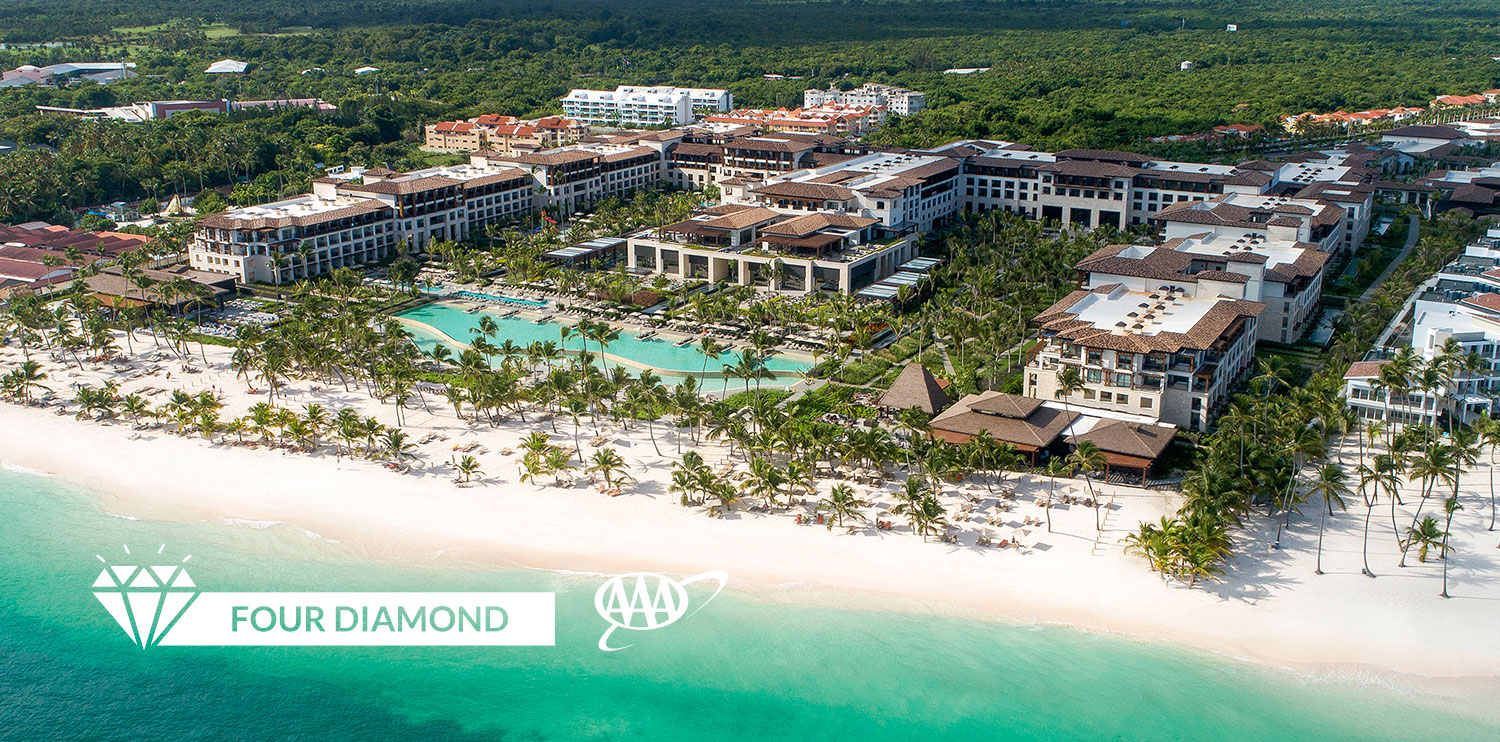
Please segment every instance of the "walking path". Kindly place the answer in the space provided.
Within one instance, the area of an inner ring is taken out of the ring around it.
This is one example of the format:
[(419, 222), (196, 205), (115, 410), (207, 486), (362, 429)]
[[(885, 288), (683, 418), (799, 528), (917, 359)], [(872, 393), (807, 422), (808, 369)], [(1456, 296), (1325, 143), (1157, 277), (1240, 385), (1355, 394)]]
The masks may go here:
[(1411, 215), (1406, 242), (1402, 250), (1388, 265), (1382, 273), (1359, 297), (1358, 303), (1363, 304), (1372, 300), (1375, 293), (1382, 284), (1406, 258), (1415, 246), (1418, 240), (1419, 225), (1420, 221), (1417, 215)]

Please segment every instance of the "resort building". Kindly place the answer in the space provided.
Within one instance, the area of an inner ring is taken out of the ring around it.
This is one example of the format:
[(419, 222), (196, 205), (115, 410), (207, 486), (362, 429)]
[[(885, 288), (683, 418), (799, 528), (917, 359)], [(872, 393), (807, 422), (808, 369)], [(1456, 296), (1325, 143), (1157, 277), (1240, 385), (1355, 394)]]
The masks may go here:
[(737, 124), (756, 127), (763, 132), (782, 132), (831, 135), (843, 137), (859, 137), (878, 129), (885, 119), (885, 110), (878, 106), (849, 106), (838, 104), (826, 104), (820, 107), (792, 109), (740, 109), (727, 113), (708, 116), (705, 121), (712, 123)]
[[(1076, 408), (1092, 408), (1111, 413), (1129, 413), (1196, 431), (1207, 429), (1214, 411), (1227, 397), (1230, 384), (1251, 366), (1258, 319), (1264, 304), (1215, 292), (1243, 287), (1238, 281), (1221, 276), (1199, 276), (1198, 282), (1170, 281), (1148, 290), (1137, 290), (1118, 282), (1074, 291), (1035, 318), (1040, 326), (1041, 347), (1026, 366), (1025, 394), (1036, 399), (1063, 399)], [(1059, 380), (1069, 368), (1077, 371), (1084, 387), (1065, 397), (1059, 394)]]
[(1111, 472), (1124, 470), (1133, 476), (1138, 473), (1143, 487), (1156, 462), (1170, 445), (1176, 434), (1177, 426), (1153, 421), (1150, 417), (1107, 412), (993, 391), (965, 396), (929, 421), (928, 426), (932, 438), (952, 443), (965, 443), (982, 432), (996, 440), (1012, 446), (1033, 466), (1043, 464), (1050, 456), (1063, 454), (1083, 441), (1093, 442), (1105, 456), (1103, 475), (1108, 482)]
[(113, 232), (85, 232), (39, 222), (33, 222), (15, 226), (0, 225), (0, 299), (5, 299), (18, 290), (42, 293), (69, 286), (80, 269), (98, 262), (118, 259), (122, 254), (140, 249), (150, 243), (150, 238), (142, 235)]
[(1064, 409), (1060, 406), (1045, 405), (1042, 400), (993, 391), (966, 395), (928, 422), (931, 438), (955, 444), (966, 443), (982, 432), (986, 432), (997, 441), (1011, 445), (1034, 466), (1042, 462), (1044, 453), (1063, 453), (1064, 431), (1081, 416), (1078, 412)]
[[(1367, 168), (1327, 161), (1331, 153), (1321, 155), (1324, 161), (1276, 163), (1260, 161), (1231, 166), (1153, 160), (1134, 153), (1093, 150), (1068, 150), (1046, 154), (1009, 142), (971, 140), (954, 143), (923, 152), (955, 158), (963, 162), (963, 208), (974, 211), (1003, 210), (1033, 218), (1090, 228), (1105, 225), (1121, 228), (1165, 221), (1165, 212), (1233, 201), (1232, 196), (1246, 197), (1268, 195), (1293, 199), (1327, 219), (1337, 217), (1345, 222), (1343, 231), (1328, 240), (1326, 249), (1358, 249), (1368, 232), (1374, 193)], [(1338, 209), (1323, 213), (1329, 205)]]
[(809, 89), (804, 91), (803, 104), (804, 109), (816, 108), (830, 104), (860, 107), (879, 107), (893, 114), (904, 116), (921, 111), (925, 108), (925, 94), (917, 91), (895, 86), (872, 83), (868, 83), (858, 88), (848, 91), (842, 91), (834, 87), (824, 90)]
[[(266, 204), (236, 208), (199, 218), (189, 253), (191, 266), (196, 270), (231, 275), (241, 283), (261, 282), (282, 283), (344, 267), (352, 267), (394, 256), (396, 249), (393, 209), (377, 200), (355, 196), (310, 194)], [(312, 254), (300, 255), (305, 245)]]
[[(1500, 226), (1466, 248), (1463, 254), (1420, 285), (1393, 319), (1366, 360), (1354, 363), (1344, 376), (1346, 402), (1364, 419), (1387, 420), (1401, 424), (1423, 423), (1433, 424), (1450, 415), (1466, 423), (1493, 410), (1493, 393), (1500, 389)], [(1393, 389), (1381, 375), (1381, 369), (1400, 347), (1410, 347), (1417, 358), (1427, 362), (1443, 354), (1451, 338), (1461, 356), (1477, 356), (1481, 365), (1459, 372), (1447, 387), (1427, 390), (1410, 381), (1407, 390)]]
[(472, 152), (488, 150), (504, 155), (518, 154), (558, 147), (579, 141), (588, 135), (589, 127), (582, 122), (555, 116), (522, 121), (510, 116), (485, 115), (466, 120), (442, 122), (428, 125), (424, 128), (425, 146), (428, 150), (448, 152)]
[(44, 66), (24, 65), (0, 73), (0, 88), (21, 87), (35, 84), (44, 85), (56, 85), (78, 80), (104, 84), (138, 76), (132, 70), (136, 67), (136, 63), (120, 62), (85, 62), (81, 63), (64, 63)]
[(1252, 236), (1271, 241), (1310, 243), (1330, 254), (1345, 244), (1344, 229), (1345, 215), (1341, 207), (1312, 200), (1287, 197), (1229, 194), (1215, 199), (1174, 205), (1155, 214), (1153, 220), (1161, 225), (1163, 238), (1170, 239), (1205, 233), (1234, 238)]
[(897, 235), (925, 232), (952, 219), (963, 206), (961, 164), (953, 158), (912, 153), (877, 152), (853, 157), (841, 157), (831, 164), (808, 167), (758, 181), (723, 181), (725, 201), (756, 204), (788, 211), (825, 211), (855, 215), (878, 221), (887, 232)]
[(400, 249), (421, 250), (437, 240), (461, 240), (490, 223), (513, 223), (534, 212), (534, 177), (524, 170), (472, 164), (398, 173), (378, 168), (314, 180), (312, 194), (260, 205), (235, 208), (199, 219), (189, 253), (191, 265), (198, 270), (232, 275), (242, 282), (282, 283), (393, 257)]
[(110, 107), (95, 109), (81, 109), (39, 105), (35, 107), (39, 113), (62, 115), (93, 119), (110, 119), (134, 122), (168, 118), (179, 113), (198, 111), (216, 114), (226, 114), (229, 110), (229, 102), (225, 100), (172, 100), (162, 101), (139, 102), (128, 106)]
[(110, 266), (83, 279), (88, 291), (105, 306), (132, 305), (149, 310), (158, 308), (174, 311), (184, 311), (218, 305), (236, 293), (234, 277), (194, 270), (181, 264), (161, 269), (141, 268), (138, 274), (149, 283), (144, 287), (126, 278), (118, 266)]
[(635, 272), (663, 274), (679, 280), (705, 280), (800, 294), (822, 291), (854, 293), (892, 275), (918, 257), (913, 234), (892, 235), (874, 218), (834, 212), (794, 213), (748, 204), (726, 204), (705, 210), (689, 219), (629, 236), (628, 269)]
[(320, 99), (312, 98), (242, 101), (216, 100), (178, 100), (139, 102), (126, 106), (85, 109), (38, 105), (34, 108), (40, 113), (72, 116), (91, 119), (107, 119), (135, 122), (168, 118), (179, 113), (198, 111), (216, 114), (225, 114), (236, 111), (284, 108), (313, 108), (323, 113), (336, 111), (337, 107)]
[(636, 190), (659, 187), (665, 179), (665, 152), (667, 141), (642, 141), (638, 144), (612, 143), (577, 145), (534, 152), (505, 154), (489, 150), (472, 153), (470, 160), (475, 167), (509, 168), (528, 173), (538, 194), (537, 208), (549, 208), (564, 216), (585, 211), (604, 198), (626, 195)]
[(1074, 266), (1081, 272), (1081, 284), (1086, 288), (1119, 283), (1133, 291), (1148, 292), (1163, 285), (1182, 287), (1189, 296), (1222, 296), (1262, 303), (1266, 306), (1257, 319), (1257, 339), (1282, 343), (1295, 342), (1314, 319), (1323, 281), (1323, 269), (1330, 256), (1308, 243), (1267, 240), (1253, 236), (1234, 238), (1206, 233), (1183, 238), (1168, 239), (1158, 246), (1110, 245), (1093, 253)]
[(637, 126), (646, 127), (684, 125), (692, 122), (699, 113), (721, 113), (733, 110), (733, 96), (729, 91), (720, 89), (621, 86), (612, 91), (574, 89), (561, 99), (565, 117), (598, 126)]
[(1382, 133), (1380, 139), (1382, 146), (1401, 151), (1412, 156), (1430, 159), (1434, 159), (1450, 154), (1457, 148), (1480, 143), (1462, 129), (1444, 125), (1412, 125), (1389, 130)]

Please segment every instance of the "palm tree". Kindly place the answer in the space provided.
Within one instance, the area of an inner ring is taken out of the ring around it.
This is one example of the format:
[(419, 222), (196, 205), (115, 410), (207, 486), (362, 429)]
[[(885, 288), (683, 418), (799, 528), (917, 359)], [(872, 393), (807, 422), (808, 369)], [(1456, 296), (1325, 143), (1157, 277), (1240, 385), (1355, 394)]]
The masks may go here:
[[(1325, 450), (1323, 437), (1309, 423), (1297, 427), (1293, 430), (1289, 439), (1284, 442), (1283, 453), (1291, 455), (1291, 471), (1282, 505), (1285, 510), (1285, 520), (1278, 519), (1278, 526), (1273, 548), (1279, 548), (1281, 535), (1284, 527), (1289, 526), (1290, 515), (1299, 499), (1297, 495), (1296, 487), (1304, 460), (1323, 456)], [(1272, 515), (1276, 506), (1276, 497), (1271, 499)]]
[(1328, 462), (1319, 471), (1317, 477), (1311, 484), (1311, 492), (1322, 498), (1326, 507), (1320, 509), (1320, 520), (1315, 574), (1322, 575), (1321, 564), (1321, 555), (1327, 514), (1331, 512), (1335, 504), (1342, 510), (1347, 508), (1344, 498), (1352, 494), (1346, 482), (1346, 475), (1341, 466)]
[(1463, 510), (1463, 506), (1459, 503), (1457, 493), (1447, 499), (1444, 504), (1445, 520), (1442, 535), (1441, 549), (1443, 564), (1443, 587), (1440, 595), (1444, 598), (1449, 598), (1448, 587), (1449, 541), (1453, 516), (1458, 511)]
[(411, 455), (412, 446), (408, 441), (407, 435), (398, 428), (392, 428), (385, 431), (382, 440), (387, 455), (398, 461), (402, 458)]
[[(1408, 471), (1408, 477), (1423, 480), (1421, 498), (1408, 532), (1416, 525), (1421, 516), (1421, 510), (1439, 482), (1457, 484), (1453, 473), (1454, 465), (1454, 452), (1451, 446), (1438, 442), (1428, 446), (1421, 452), (1413, 456)], [(1404, 546), (1400, 566), (1404, 567), (1408, 548)]]
[(866, 521), (864, 514), (860, 512), (859, 508), (866, 507), (870, 503), (860, 499), (849, 485), (841, 482), (834, 485), (828, 495), (823, 498), (815, 508), (816, 513), (828, 513), (827, 526), (830, 531), (833, 527), (836, 519), (838, 527), (843, 527), (845, 517)]
[(707, 366), (710, 360), (717, 361), (726, 348), (713, 338), (709, 336), (705, 336), (700, 339), (699, 346), (699, 351), (704, 357), (701, 375), (706, 376), (707, 370)]
[(623, 458), (612, 448), (602, 448), (595, 451), (590, 458), (590, 466), (584, 471), (591, 475), (598, 474), (603, 480), (607, 489), (613, 490), (615, 478), (629, 479), (628, 468)]
[(1368, 565), (1368, 537), (1373, 508), (1377, 503), (1380, 490), (1384, 489), (1389, 493), (1400, 485), (1394, 457), (1387, 454), (1379, 454), (1374, 457), (1373, 467), (1360, 464), (1360, 492), (1365, 501), (1367, 510), (1362, 537), (1362, 574), (1372, 578), (1376, 576)]
[(1065, 411), (1065, 416), (1071, 418), (1068, 399), (1073, 395), (1084, 389), (1085, 385), (1082, 376), (1077, 367), (1073, 366), (1066, 366), (1058, 372), (1056, 389), (1053, 396), (1062, 401)]
[(465, 454), (459, 461), (456, 466), (459, 473), (463, 475), (463, 483), (469, 483), (475, 474), (483, 475), (479, 462), (474, 456)]
[(1481, 437), (1483, 444), (1489, 448), (1490, 458), (1488, 467), (1491, 508), (1491, 520), (1487, 530), (1491, 531), (1495, 530), (1496, 516), (1496, 496), (1495, 479), (1496, 457), (1497, 447), (1500, 447), (1500, 422), (1491, 417), (1487, 416), (1477, 419), (1476, 425)]
[(1419, 521), (1407, 529), (1407, 536), (1402, 547), (1407, 550), (1412, 546), (1417, 546), (1419, 562), (1425, 563), (1430, 547), (1445, 549), (1445, 535), (1434, 515), (1425, 515)]
[(1100, 517), (1100, 502), (1092, 486), (1091, 473), (1105, 466), (1107, 461), (1105, 454), (1092, 440), (1081, 440), (1076, 443), (1074, 451), (1068, 456), (1066, 460), (1072, 471), (1082, 473), (1090, 494), (1090, 499), (1093, 500), (1096, 519), (1096, 531), (1102, 531), (1102, 523)]

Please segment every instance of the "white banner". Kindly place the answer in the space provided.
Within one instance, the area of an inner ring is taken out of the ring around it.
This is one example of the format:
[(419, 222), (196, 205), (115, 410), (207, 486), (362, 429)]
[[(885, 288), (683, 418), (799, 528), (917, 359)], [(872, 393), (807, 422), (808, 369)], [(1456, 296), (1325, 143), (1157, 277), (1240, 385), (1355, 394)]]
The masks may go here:
[(154, 637), (157, 646), (547, 646), (555, 645), (555, 593), (534, 592), (201, 592), (192, 597), (185, 593), (167, 594), (159, 605), (133, 605), (136, 622), (151, 613), (152, 629), (140, 625), (140, 633)]

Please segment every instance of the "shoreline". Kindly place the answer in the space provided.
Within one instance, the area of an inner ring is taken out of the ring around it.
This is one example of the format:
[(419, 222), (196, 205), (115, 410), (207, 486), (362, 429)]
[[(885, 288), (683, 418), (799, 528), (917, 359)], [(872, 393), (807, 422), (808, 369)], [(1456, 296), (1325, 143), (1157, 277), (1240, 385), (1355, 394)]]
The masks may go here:
[[(492, 533), (482, 526), (497, 516), (536, 515), (536, 503), (585, 497), (614, 511), (634, 498), (602, 498), (591, 492), (557, 491), (528, 486), (456, 488), (449, 482), (391, 474), (373, 463), (348, 459), (331, 466), (332, 456), (299, 456), (264, 450), (230, 449), (210, 451), (205, 441), (150, 431), (131, 442), (129, 424), (100, 425), (67, 419), (41, 409), (0, 406), (0, 449), (7, 464), (46, 473), (114, 499), (113, 515), (173, 521), (279, 522), (319, 535), (373, 559), (441, 562), (444, 558), (558, 572), (603, 573), (644, 570), (689, 574), (706, 569), (727, 568), (738, 591), (773, 600), (843, 609), (934, 613), (981, 621), (1062, 626), (1193, 649), (1290, 672), (1368, 682), (1390, 682), (1450, 696), (1469, 695), (1479, 686), (1500, 686), (1495, 664), (1482, 653), (1469, 653), (1461, 665), (1424, 647), (1378, 647), (1323, 634), (1272, 641), (1268, 631), (1241, 636), (1244, 625), (1196, 605), (1187, 616), (1162, 621), (1173, 604), (1202, 603), (1203, 592), (1161, 587), (1156, 595), (1141, 594), (1141, 581), (1160, 582), (1138, 563), (1123, 562), (1136, 576), (1121, 575), (1124, 589), (1100, 595), (1096, 605), (1066, 596), (963, 571), (965, 554), (937, 554), (954, 560), (944, 576), (918, 566), (900, 574), (897, 561), (878, 559), (860, 569), (839, 569), (849, 536), (762, 520), (759, 524), (811, 539), (776, 539), (789, 552), (777, 558), (754, 555), (753, 547), (766, 545), (765, 533), (737, 534), (734, 520), (712, 520), (675, 505), (669, 506), (699, 527), (684, 537), (677, 522), (659, 525), (642, 518), (629, 530), (561, 540), (566, 532), (598, 525), (584, 518)], [(221, 476), (204, 488), (166, 474), (189, 466), (219, 469)], [(893, 545), (939, 552), (949, 548), (904, 534)], [(123, 472), (100, 452), (123, 447), (134, 465)], [(1185, 626), (1184, 618), (1201, 619), (1199, 631)], [(1052, 599), (1018, 601), (1020, 592)], [(92, 456), (69, 455), (69, 449), (91, 452)], [(821, 553), (822, 565), (806, 564)], [(346, 495), (333, 493), (335, 480)]]

